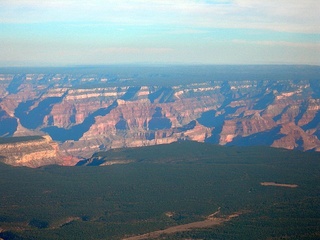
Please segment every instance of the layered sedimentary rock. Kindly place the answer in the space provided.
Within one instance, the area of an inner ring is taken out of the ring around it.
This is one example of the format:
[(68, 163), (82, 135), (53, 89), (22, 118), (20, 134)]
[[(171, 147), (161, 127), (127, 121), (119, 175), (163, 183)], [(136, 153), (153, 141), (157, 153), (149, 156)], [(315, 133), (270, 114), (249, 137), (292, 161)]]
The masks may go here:
[[(197, 81), (180, 85), (174, 83), (158, 85), (140, 85), (138, 80), (132, 82), (131, 78), (116, 79), (108, 85), (108, 76), (98, 75), (83, 76), (75, 74), (27, 74), (23, 75), (1, 74), (0, 79), (5, 82), (0, 89), (1, 97), (0, 108), (0, 132), (2, 136), (46, 133), (59, 143), (60, 149), (66, 154), (80, 158), (86, 158), (96, 151), (124, 147), (134, 147), (175, 142), (179, 140), (190, 140), (230, 145), (266, 145), (290, 149), (311, 150), (320, 150), (320, 127), (319, 123), (320, 117), (320, 85), (318, 81), (305, 79), (291, 80), (276, 79), (268, 80), (227, 80)], [(1, 127), (9, 124), (10, 128)]]
[(33, 136), (29, 137), (6, 138), (2, 138), (0, 142), (0, 151), (1, 161), (7, 164), (15, 166), (40, 167), (39, 166), (54, 164), (63, 164), (63, 157), (59, 150), (58, 144), (53, 141), (50, 136), (46, 136), (38, 137)]

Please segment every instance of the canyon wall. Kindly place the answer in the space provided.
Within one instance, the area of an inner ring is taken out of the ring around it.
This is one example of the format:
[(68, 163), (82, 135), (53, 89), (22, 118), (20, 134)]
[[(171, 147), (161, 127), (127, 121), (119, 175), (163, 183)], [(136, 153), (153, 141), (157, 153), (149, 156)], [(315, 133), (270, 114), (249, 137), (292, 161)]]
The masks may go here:
[(228, 145), (263, 145), (291, 149), (320, 151), (320, 86), (319, 81), (305, 79), (239, 80), (212, 80), (189, 82), (185, 84), (177, 84), (173, 81), (168, 84), (141, 84), (137, 81), (118, 79), (112, 81), (102, 75), (51, 74), (0, 74), (0, 79), (3, 83), (0, 88), (1, 99), (0, 106), (0, 136), (20, 136), (40, 134), (47, 134), (58, 143), (58, 149), (70, 157), (85, 158), (90, 157), (94, 152), (113, 148), (142, 146), (169, 143), (180, 140), (190, 140)]
[(59, 152), (58, 144), (53, 141), (50, 136), (32, 136), (28, 137), (24, 137), (10, 138), (6, 140), (2, 138), (0, 142), (0, 153), (1, 161), (7, 164), (15, 166), (40, 167), (39, 166), (54, 164), (64, 164), (63, 160), (63, 156)]

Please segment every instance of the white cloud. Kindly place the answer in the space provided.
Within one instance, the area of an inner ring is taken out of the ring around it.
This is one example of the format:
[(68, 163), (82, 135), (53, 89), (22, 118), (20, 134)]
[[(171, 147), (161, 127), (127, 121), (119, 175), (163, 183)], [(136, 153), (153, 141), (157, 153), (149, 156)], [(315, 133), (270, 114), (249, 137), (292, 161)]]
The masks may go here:
[(174, 51), (172, 48), (146, 48), (140, 47), (142, 48), (136, 47), (112, 47), (110, 48), (98, 49), (93, 52), (97, 53), (114, 54), (162, 54)]
[(298, 42), (280, 41), (251, 41), (239, 39), (236, 39), (232, 41), (233, 43), (244, 44), (251, 44), (269, 46), (279, 46), (288, 47), (299, 48), (312, 49), (319, 52), (320, 54), (320, 42), (313, 42), (315, 43), (307, 42)]
[(248, 0), (232, 0), (228, 1), (224, 0), (207, 1), (195, 0), (151, 0), (147, 1), (143, 0), (133, 0), (129, 1), (125, 0), (92, 0), (88, 1), (80, 0), (55, 0), (51, 1), (35, 0), (0, 0), (0, 22), (24, 23), (25, 22), (55, 22), (59, 21), (66, 22), (92, 22), (134, 25), (143, 25), (147, 24), (151, 25), (161, 24), (181, 26), (187, 26), (195, 28), (200, 28), (204, 27), (213, 28), (234, 28), (267, 29), (278, 31), (309, 33), (320, 33), (320, 5), (318, 0), (270, 0), (266, 1)]
[[(265, 1), (243, 0), (236, 0), (235, 3), (238, 7), (239, 11), (241, 11), (243, 15), (242, 19), (248, 22), (249, 26), (261, 25), (261, 28), (271, 29), (279, 31), (296, 32), (316, 33), (320, 33), (320, 4), (318, 0), (306, 0), (302, 1), (298, 0), (271, 0)], [(255, 22), (253, 25), (253, 21)]]

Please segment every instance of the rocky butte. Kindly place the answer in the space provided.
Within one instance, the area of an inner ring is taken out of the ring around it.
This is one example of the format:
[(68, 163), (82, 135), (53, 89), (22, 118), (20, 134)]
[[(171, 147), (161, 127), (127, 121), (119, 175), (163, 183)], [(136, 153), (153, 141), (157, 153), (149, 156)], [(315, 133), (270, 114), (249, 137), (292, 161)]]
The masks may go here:
[(63, 164), (63, 156), (59, 153), (58, 144), (52, 141), (50, 136), (32, 136), (28, 137), (16, 137), (7, 139), (3, 138), (0, 139), (0, 157), (2, 162), (15, 166), (37, 167), (50, 164)]
[[(170, 143), (180, 140), (188, 140), (217, 143), (223, 145), (266, 145), (281, 148), (320, 151), (320, 86), (319, 79), (320, 67), (314, 66), (233, 66), (153, 67), (144, 67), (125, 66), (117, 68), (107, 67), (81, 69), (2, 69), (0, 76), (0, 136), (20, 136), (49, 135), (42, 140), (53, 147), (51, 138), (58, 144), (45, 154), (54, 158), (54, 150), (62, 155), (80, 159), (89, 157), (95, 152), (112, 148), (133, 147)], [(25, 152), (22, 162), (29, 162), (31, 167), (50, 163), (45, 161), (37, 164), (38, 155), (32, 160), (31, 155), (21, 147), (18, 151)], [(10, 164), (17, 165), (18, 161), (14, 162), (8, 160)], [(0, 152), (2, 156), (4, 151), (2, 146)], [(55, 159), (52, 163), (58, 163)]]

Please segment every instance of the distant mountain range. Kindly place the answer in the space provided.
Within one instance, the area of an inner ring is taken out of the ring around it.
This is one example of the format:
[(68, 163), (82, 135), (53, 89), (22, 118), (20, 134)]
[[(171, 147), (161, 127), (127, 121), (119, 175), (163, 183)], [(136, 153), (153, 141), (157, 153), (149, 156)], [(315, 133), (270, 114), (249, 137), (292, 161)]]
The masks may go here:
[(190, 140), (228, 145), (246, 146), (251, 145), (262, 145), (307, 151), (320, 151), (320, 67), (315, 66), (146, 66), (123, 65), (102, 67), (22, 69), (12, 68), (0, 69), (0, 136), (5, 137), (12, 136), (49, 135), (58, 145), (59, 154), (75, 157), (79, 159), (88, 158), (95, 152), (115, 148), (144, 146), (169, 143), (181, 140)]

